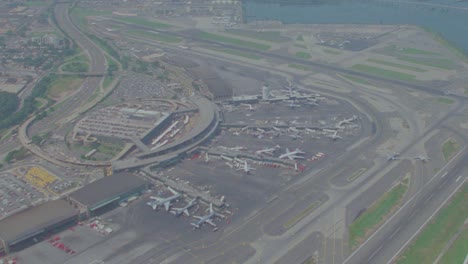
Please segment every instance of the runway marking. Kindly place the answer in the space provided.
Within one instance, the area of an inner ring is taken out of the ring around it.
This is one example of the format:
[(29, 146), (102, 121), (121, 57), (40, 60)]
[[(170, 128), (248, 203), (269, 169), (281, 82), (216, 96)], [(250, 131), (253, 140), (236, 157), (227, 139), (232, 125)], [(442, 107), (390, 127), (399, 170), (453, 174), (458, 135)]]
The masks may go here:
[(399, 226), (389, 237), (389, 239), (392, 239), (395, 234), (396, 236), (396, 234), (401, 228), (401, 226)]
[(442, 178), (444, 178), (448, 173), (449, 172), (445, 172), (441, 177)]
[(423, 204), (424, 205), (425, 205), (431, 200), (434, 195), (434, 193), (430, 193), (432, 194), (428, 197), (429, 198), (425, 200)]
[(365, 245), (379, 232), (391, 221), (399, 214), (399, 212), (409, 205), (428, 185), (432, 179), (433, 179), (437, 176), (443, 171), (459, 156), (465, 151), (466, 147), (464, 147), (461, 151), (456, 154), (447, 164), (445, 164), (443, 168), (431, 178), (429, 182), (425, 183), (422, 188), (417, 191), (411, 198), (392, 215), (386, 222), (382, 225), (365, 241), (342, 263), (346, 263)]
[(405, 243), (392, 257), (387, 263), (388, 264), (392, 263), (393, 259), (400, 254), (403, 249), (413, 240), (416, 235), (418, 235), (421, 230), (425, 227), (428, 222), (432, 220), (432, 219), (440, 210), (452, 197), (459, 189), (463, 186), (466, 179), (461, 182), (461, 183), (444, 201), (436, 210), (421, 226)]
[(459, 176), (456, 180), (457, 183), (462, 177), (463, 176)]
[(383, 246), (382, 245), (378, 248), (377, 249), (367, 260), (369, 263), (371, 259), (381, 250)]

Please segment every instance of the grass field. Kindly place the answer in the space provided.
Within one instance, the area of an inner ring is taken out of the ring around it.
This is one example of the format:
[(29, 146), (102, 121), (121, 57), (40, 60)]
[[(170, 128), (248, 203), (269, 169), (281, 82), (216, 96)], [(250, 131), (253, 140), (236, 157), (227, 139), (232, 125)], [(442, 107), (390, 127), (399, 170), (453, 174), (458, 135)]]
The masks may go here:
[(102, 85), (104, 89), (108, 87), (112, 82), (114, 79), (113, 77), (107, 76), (104, 79), (103, 84), (104, 85)]
[[(467, 204), (468, 198), (468, 185), (466, 183), (445, 207), (441, 209), (434, 219), (430, 222), (403, 253), (398, 259), (397, 263), (402, 264), (425, 263), (432, 263), (442, 251), (449, 241), (457, 232), (461, 228), (468, 216), (468, 208)], [(450, 260), (452, 256), (464, 254), (468, 252), (459, 252), (457, 248), (453, 248), (451, 252), (457, 252), (450, 256)], [(450, 263), (463, 263), (461, 262), (447, 262)], [(467, 243), (464, 240), (465, 248)]]
[(160, 29), (166, 29), (172, 27), (171, 25), (159, 22), (149, 20), (137, 17), (114, 17), (113, 19), (124, 22), (137, 25), (143, 26)]
[(408, 55), (438, 55), (438, 53), (433, 52), (414, 48), (400, 47), (399, 47), (395, 45), (390, 45), (392, 46), (387, 46), (385, 49), (391, 52), (396, 52)]
[(440, 58), (421, 58), (406, 56), (398, 56), (397, 59), (402, 61), (420, 65), (425, 66), (437, 68), (447, 70), (453, 70), (459, 67), (458, 66), (455, 62), (452, 61), (452, 60)]
[(349, 75), (344, 75), (342, 76), (349, 80), (354, 82), (366, 85), (370, 85), (370, 82), (365, 79), (362, 78)]
[(304, 42), (304, 39), (302, 35), (299, 35), (296, 39), (297, 41)]
[(231, 55), (237, 56), (249, 59), (258, 60), (263, 58), (257, 55), (239, 51), (226, 48), (213, 48), (212, 50), (219, 52), (225, 53)]
[(306, 66), (299, 64), (289, 64), (288, 67), (301, 70), (304, 71), (310, 71), (310, 69)]
[(277, 31), (258, 31), (238, 30), (226, 30), (226, 34), (227, 33), (243, 37), (245, 37), (259, 40), (271, 42), (284, 42), (288, 40), (288, 39), (282, 36), (281, 37), (281, 32)]
[(443, 143), (442, 148), (444, 158), (447, 162), (451, 158), (459, 151), (460, 147), (460, 145), (455, 140), (450, 138), (451, 139), (449, 139)]
[(351, 249), (356, 248), (359, 244), (363, 242), (365, 238), (369, 236), (374, 229), (380, 224), (381, 224), (384, 219), (390, 215), (390, 213), (396, 209), (402, 200), (404, 195), (408, 189), (407, 185), (401, 183), (394, 187), (386, 193), (380, 198), (369, 208), (356, 219), (354, 221), (349, 227), (349, 245)]
[(323, 49), (324, 52), (332, 55), (339, 55), (344, 53), (342, 52), (337, 50), (327, 49)]
[(464, 260), (467, 254), (468, 250), (468, 228), (464, 226), (464, 229), (458, 237), (449, 248), (442, 257), (440, 262), (441, 264), (445, 264), (462, 263)]
[(72, 61), (74, 62), (66, 63), (66, 64), (62, 66), (62, 70), (66, 72), (71, 72), (75, 73), (82, 72), (87, 72), (89, 68), (89, 65), (86, 63), (82, 62), (78, 62)]
[(310, 59), (311, 57), (312, 56), (308, 53), (299, 51), (300, 52), (296, 52), (295, 55), (297, 58), (306, 59)]
[(455, 101), (449, 98), (441, 97), (442, 98), (438, 98), (437, 101), (438, 103), (445, 104), (453, 104)]
[(79, 27), (83, 27), (86, 26), (86, 17), (89, 16), (111, 16), (113, 12), (105, 11), (98, 11), (76, 7), (72, 9), (71, 15), (75, 18), (75, 22), (77, 23)]
[(36, 1), (38, 0), (34, 1), (29, 0), (23, 3), (25, 4), (25, 5), (29, 7), (39, 7), (48, 5), (50, 3), (43, 1)]
[(396, 79), (410, 81), (415, 80), (415, 76), (413, 75), (408, 74), (400, 72), (389, 70), (371, 66), (360, 64), (356, 64), (351, 67), (351, 69), (369, 73), (370, 74), (376, 75), (391, 79)]
[(271, 46), (259, 43), (247, 41), (239, 39), (224, 36), (210, 33), (206, 32), (199, 32), (198, 36), (203, 39), (214, 41), (245, 47), (260, 50), (264, 50), (264, 51), (268, 50), (272, 47)]
[(168, 43), (178, 43), (182, 41), (182, 39), (178, 37), (173, 36), (161, 33), (152, 32), (141, 30), (127, 30), (126, 33), (127, 33), (134, 36), (147, 38), (161, 42)]
[(373, 63), (384, 65), (386, 66), (393, 67), (403, 69), (418, 72), (427, 72), (427, 70), (419, 68), (412, 66), (405, 65), (391, 62), (388, 62), (383, 60), (375, 59), (371, 58), (371, 59), (366, 60)]
[(84, 78), (77, 76), (58, 76), (51, 84), (50, 88), (48, 90), (48, 97), (57, 100), (55, 99), (59, 99), (64, 95), (62, 94), (67, 93), (79, 88), (82, 83), (84, 80)]
[(309, 48), (305, 45), (303, 44), (302, 44), (294, 44), (294, 47), (305, 49)]
[(284, 229), (288, 229), (293, 226), (303, 218), (309, 214), (316, 208), (320, 205), (320, 203), (319, 201), (315, 201), (304, 210), (299, 214), (290, 219), (287, 223), (283, 224)]

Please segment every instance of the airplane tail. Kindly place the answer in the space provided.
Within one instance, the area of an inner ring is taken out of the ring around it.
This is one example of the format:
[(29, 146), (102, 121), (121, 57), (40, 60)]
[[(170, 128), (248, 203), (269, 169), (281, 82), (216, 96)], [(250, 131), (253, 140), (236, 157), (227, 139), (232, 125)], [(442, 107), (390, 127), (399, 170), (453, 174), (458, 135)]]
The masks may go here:
[(185, 215), (190, 216), (189, 212), (186, 208), (184, 211)]
[(195, 229), (199, 229), (200, 227), (198, 224), (194, 223), (189, 223), (193, 226), (194, 226)]

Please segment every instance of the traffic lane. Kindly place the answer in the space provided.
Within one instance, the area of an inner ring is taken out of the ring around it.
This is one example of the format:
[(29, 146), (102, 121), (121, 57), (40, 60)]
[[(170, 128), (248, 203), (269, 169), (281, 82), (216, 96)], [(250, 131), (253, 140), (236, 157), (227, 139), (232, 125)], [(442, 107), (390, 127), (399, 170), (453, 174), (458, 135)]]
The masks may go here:
[(281, 249), (286, 252), (280, 259), (275, 262), (275, 264), (290, 263), (303, 263), (309, 259), (313, 259), (317, 260), (319, 256), (319, 252), (323, 245), (324, 236), (318, 232), (314, 232), (305, 239), (301, 241), (297, 244), (291, 248), (287, 248)]
[[(428, 192), (425, 196), (421, 198), (419, 204), (413, 208), (413, 210), (408, 217), (403, 219), (403, 225), (394, 230), (387, 239), (381, 246), (382, 250), (376, 251), (370, 262), (372, 263), (390, 263), (396, 259), (398, 254), (404, 251), (406, 246), (411, 243), (412, 239), (416, 239), (419, 232), (423, 230), (427, 223), (429, 223), (435, 216), (436, 218), (437, 211), (451, 195), (457, 191), (458, 187), (462, 185), (465, 179), (460, 177), (460, 173), (454, 173), (452, 177), (448, 176), (441, 181), (440, 185), (436, 188), (436, 192)], [(466, 171), (462, 174), (466, 176)]]
[[(463, 166), (463, 160), (468, 157), (465, 153), (461, 152), (454, 158), (459, 164), (449, 163), (445, 168), (435, 175), (426, 183), (424, 187), (413, 196), (356, 250), (343, 262), (347, 264), (357, 263), (368, 263), (379, 254), (381, 250), (388, 251), (387, 255), (397, 252), (386, 246), (388, 238), (392, 239), (396, 234), (400, 234), (399, 229), (404, 228), (408, 225), (414, 223), (419, 223), (410, 219), (417, 216), (415, 211), (420, 210), (423, 215), (429, 212), (431, 208), (424, 209), (426, 201), (432, 195), (431, 199), (437, 195), (445, 196), (443, 195), (454, 190), (453, 185), (447, 184), (451, 181), (456, 181)], [(417, 231), (415, 230), (404, 230), (407, 231), (403, 234), (408, 239), (413, 234), (408, 231)], [(452, 188), (447, 190), (447, 186)], [(423, 208), (423, 210), (417, 208)]]

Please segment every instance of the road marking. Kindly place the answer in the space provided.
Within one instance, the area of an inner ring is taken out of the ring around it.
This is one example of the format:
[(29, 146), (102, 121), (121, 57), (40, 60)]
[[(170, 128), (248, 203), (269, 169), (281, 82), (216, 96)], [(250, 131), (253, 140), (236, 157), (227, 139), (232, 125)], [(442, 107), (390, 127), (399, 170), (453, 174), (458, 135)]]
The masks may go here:
[(449, 172), (445, 172), (441, 177), (442, 178), (444, 178), (448, 173)]
[(457, 183), (462, 177), (463, 176), (459, 176), (456, 180)]
[(422, 188), (417, 191), (406, 203), (402, 206), (378, 229), (365, 241), (343, 262), (343, 264), (348, 262), (361, 248), (365, 245), (381, 230), (391, 221), (399, 214), (399, 212), (409, 205), (415, 198), (416, 197), (427, 187), (431, 180), (437, 176), (449, 166), (452, 162), (454, 160), (460, 155), (463, 153), (466, 148), (465, 146), (460, 152), (459, 152), (446, 164), (444, 166), (441, 170), (432, 177), (430, 181), (424, 184)]
[(396, 236), (396, 234), (401, 228), (401, 226), (400, 226), (390, 235), (389, 239), (392, 239), (395, 234)]
[(382, 245), (378, 248), (377, 249), (367, 260), (367, 262), (371, 262), (369, 261), (381, 250), (383, 246)]
[(400, 254), (403, 249), (413, 240), (426, 225), (428, 222), (432, 220), (432, 219), (440, 210), (452, 197), (459, 189), (463, 186), (466, 179), (461, 182), (461, 183), (444, 201), (436, 210), (421, 226), (406, 242), (392, 257), (387, 263), (388, 264), (392, 263), (393, 259)]

